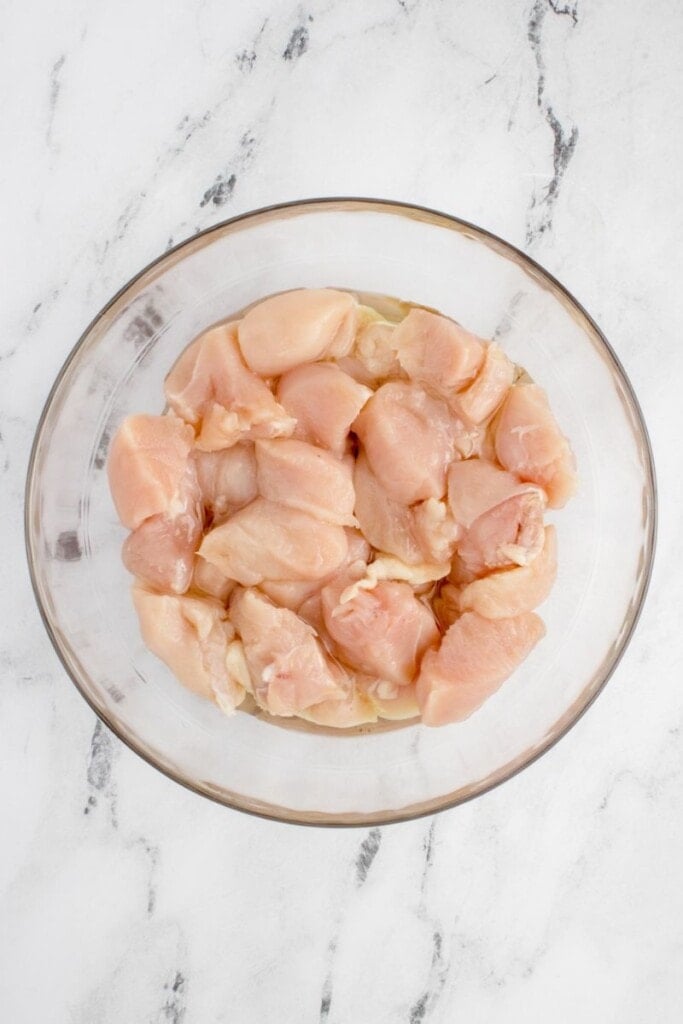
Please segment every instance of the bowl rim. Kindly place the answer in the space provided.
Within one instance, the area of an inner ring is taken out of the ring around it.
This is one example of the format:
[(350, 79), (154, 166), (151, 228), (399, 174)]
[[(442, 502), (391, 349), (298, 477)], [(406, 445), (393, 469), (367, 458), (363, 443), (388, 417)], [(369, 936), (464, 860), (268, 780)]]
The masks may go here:
[[(182, 240), (144, 266), (123, 285), (90, 321), (65, 359), (51, 387), (38, 420), (29, 457), (24, 496), (24, 540), (32, 591), (46, 632), (66, 674), (99, 720), (128, 748), (175, 783), (218, 804), (257, 817), (289, 824), (319, 827), (368, 827), (410, 821), (451, 809), (492, 791), (533, 764), (565, 737), (596, 700), (619, 665), (636, 629), (651, 581), (656, 545), (658, 512), (657, 481), (651, 441), (638, 398), (623, 365), (600, 327), (574, 295), (549, 271), (528, 254), (495, 233), (456, 216), (419, 204), (398, 200), (351, 196), (323, 196), (288, 201), (256, 208), (218, 222)], [(41, 597), (31, 530), (35, 469), (45, 424), (61, 382), (92, 332), (126, 292), (143, 277), (200, 241), (205, 244), (213, 234), (265, 218), (317, 211), (325, 212), (370, 211), (404, 216), (475, 238), (519, 265), (546, 284), (583, 318), (594, 334), (622, 386), (634, 421), (635, 433), (641, 435), (646, 501), (645, 513), (644, 562), (616, 650), (596, 673), (597, 681), (585, 700), (581, 695), (559, 720), (563, 725), (549, 732), (537, 746), (470, 786), (405, 807), (371, 812), (343, 812), (303, 811), (256, 800), (189, 777), (169, 762), (163, 763), (105, 709), (96, 705), (71, 667)]]

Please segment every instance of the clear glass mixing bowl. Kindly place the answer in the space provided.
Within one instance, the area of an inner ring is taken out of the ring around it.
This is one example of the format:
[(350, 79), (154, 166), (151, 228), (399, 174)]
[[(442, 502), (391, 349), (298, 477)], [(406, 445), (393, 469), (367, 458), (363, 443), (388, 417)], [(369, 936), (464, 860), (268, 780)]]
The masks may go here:
[[(99, 314), (76, 345), (55, 382), (38, 427), (29, 468), (26, 503), (26, 539), (34, 590), (48, 632), (65, 668), (89, 704), (120, 739), (173, 780), (231, 807), (292, 822), (319, 824), (374, 824), (409, 818), (458, 804), (499, 784), (538, 757), (571, 727), (605, 684), (632, 634), (650, 576), (655, 532), (655, 487), (651, 453), (641, 412), (621, 365), (600, 330), (564, 287), (521, 252), (481, 229), (432, 210), (372, 200), (314, 200), (257, 211), (220, 224), (170, 251), (136, 276)], [(494, 337), (549, 393), (551, 404), (576, 453), (581, 481), (578, 496), (555, 517), (559, 536), (560, 567), (556, 586), (541, 611), (548, 635), (510, 680), (468, 721), (435, 730), (413, 723), (340, 732), (239, 712), (230, 717), (183, 689), (141, 643), (120, 550), (124, 536), (109, 495), (105, 467), (110, 439), (124, 416), (136, 411), (161, 412), (163, 376), (187, 343), (204, 327), (271, 293), (303, 286), (329, 286), (394, 296), (436, 308), (486, 338)]]

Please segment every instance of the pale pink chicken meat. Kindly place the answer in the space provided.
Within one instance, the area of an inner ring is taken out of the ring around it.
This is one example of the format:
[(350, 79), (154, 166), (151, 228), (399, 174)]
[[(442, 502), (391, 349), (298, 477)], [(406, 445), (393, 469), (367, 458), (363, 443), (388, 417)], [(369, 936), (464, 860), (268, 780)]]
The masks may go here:
[(238, 333), (239, 346), (245, 361), (250, 369), (263, 376), (278, 376), (299, 365), (327, 357), (334, 358), (346, 355), (352, 346), (357, 322), (358, 303), (349, 293), (328, 289), (301, 289), (272, 296), (251, 308), (240, 322)]
[(534, 482), (546, 491), (550, 508), (560, 508), (575, 493), (577, 482), (574, 456), (550, 409), (545, 392), (537, 384), (516, 384), (509, 391), (498, 415), (495, 433), (495, 447), (497, 458), (505, 468), (517, 474), (521, 479)]
[(183, 594), (189, 588), (193, 575), (196, 549), (202, 536), (202, 521), (193, 511), (170, 518), (165, 515), (156, 515), (147, 519), (127, 537), (122, 550), (122, 559), (129, 572), (153, 587), (176, 594)]
[(443, 316), (415, 307), (396, 328), (393, 343), (401, 366), (411, 379), (427, 385), (432, 389), (448, 398), (474, 380), (483, 362), (485, 354), (485, 343), (453, 321)]
[(196, 479), (189, 457), (193, 441), (193, 430), (175, 417), (139, 414), (127, 417), (112, 440), (107, 466), (110, 489), (120, 520), (125, 527), (134, 530), (147, 518), (157, 515), (173, 516), (186, 513), (195, 499)]
[(515, 373), (515, 366), (508, 358), (497, 343), (493, 342), (487, 345), (483, 363), (474, 381), (457, 396), (457, 408), (459, 413), (471, 423), (480, 424), (494, 413), (502, 402), (513, 382)]
[(254, 446), (250, 443), (237, 443), (233, 447), (211, 452), (195, 451), (194, 456), (199, 488), (203, 505), (212, 517), (219, 519), (233, 513), (251, 502), (258, 494)]
[(514, 495), (529, 490), (531, 485), (522, 483), (519, 478), (484, 459), (474, 458), (452, 463), (448, 473), (448, 500), (454, 520), (463, 528), (467, 529), (483, 514)]
[(495, 569), (517, 565), (524, 566), (533, 561), (542, 549), (544, 541), (543, 512), (544, 504), (538, 490), (530, 490), (512, 496), (478, 517), (456, 546), (460, 561), (469, 572), (478, 576)]
[(176, 677), (192, 692), (215, 701), (228, 714), (243, 701), (246, 691), (231, 675), (226, 664), (228, 646), (234, 635), (234, 630), (227, 618), (227, 613), (223, 605), (210, 599), (191, 596), (177, 596), (155, 593), (136, 585), (133, 589), (133, 598), (139, 621), (142, 637), (147, 647), (168, 666)]
[(362, 382), (374, 387), (380, 382), (398, 379), (405, 379), (406, 375), (402, 369), (397, 357), (394, 341), (396, 328), (394, 324), (374, 318), (359, 328), (352, 351), (348, 359), (353, 362), (354, 372)]
[(240, 589), (231, 598), (230, 609), (232, 622), (241, 638), (256, 698), (259, 704), (274, 714), (289, 716), (331, 699), (344, 699), (350, 694), (351, 680), (326, 654), (312, 628), (290, 610), (277, 607), (255, 589)]
[(229, 447), (241, 440), (262, 437), (288, 436), (292, 433), (295, 423), (276, 401), (267, 384), (244, 364), (237, 342), (237, 323), (227, 323), (215, 327), (202, 334), (181, 356), (165, 380), (165, 392), (168, 403), (175, 413), (197, 430), (196, 444), (200, 450), (213, 451)]
[(316, 724), (332, 728), (349, 728), (376, 722), (378, 717), (377, 709), (374, 702), (360, 690), (354, 686), (349, 696), (338, 700), (329, 700), (309, 707), (300, 713), (301, 718)]
[(379, 550), (392, 554), (409, 564), (419, 563), (425, 560), (425, 556), (415, 536), (413, 514), (410, 508), (392, 499), (381, 485), (369, 465), (364, 453), (360, 452), (357, 458), (354, 474), (354, 485), (356, 498), (355, 514), (364, 535), (373, 546)]
[(544, 635), (545, 629), (541, 619), (531, 611), (515, 617), (490, 620), (468, 610), (451, 625), (437, 650), (428, 651), (423, 658), (416, 686), (422, 720), (425, 725), (437, 726), (466, 719), (490, 697), (521, 663)]
[(344, 561), (348, 552), (347, 537), (342, 527), (322, 522), (306, 513), (280, 505), (259, 497), (249, 505), (237, 512), (226, 522), (212, 529), (205, 535), (198, 553), (227, 576), (246, 586), (258, 585), (264, 580), (309, 580), (320, 579), (330, 574)]
[(446, 470), (455, 457), (459, 457), (457, 439), (463, 426), (444, 402), (430, 395), (421, 388), (411, 383), (391, 382), (379, 388), (365, 406), (355, 422), (353, 428), (361, 441), (371, 469), (388, 495), (405, 506), (431, 497), (440, 499), (446, 492)]
[(260, 494), (271, 501), (306, 512), (323, 522), (346, 526), (353, 526), (357, 523), (353, 513), (355, 501), (352, 472), (352, 465), (337, 458), (328, 451), (298, 439), (258, 440), (255, 445), (257, 481)]
[(351, 425), (372, 394), (371, 389), (359, 383), (333, 363), (321, 362), (296, 367), (282, 376), (278, 384), (276, 393), (278, 401), (289, 415), (297, 421), (293, 437), (328, 449), (341, 457), (345, 452)]
[(402, 582), (382, 581), (371, 590), (359, 590), (354, 597), (344, 603), (340, 603), (341, 589), (338, 584), (329, 585), (322, 590), (322, 610), (326, 628), (344, 660), (355, 669), (367, 674), (374, 674), (402, 685), (412, 682), (420, 660), (426, 649), (437, 642), (439, 634), (435, 620), (429, 609), (416, 598), (409, 584)]
[(510, 617), (533, 610), (548, 597), (556, 577), (557, 567), (557, 555), (556, 532), (553, 526), (545, 527), (544, 544), (542, 550), (528, 564), (492, 573), (465, 586), (460, 595), (459, 605), (462, 610), (470, 609), (487, 618), (493, 619)]
[(195, 558), (191, 584), (191, 589), (212, 597), (220, 601), (224, 604), (236, 585), (235, 581), (228, 578), (213, 565), (198, 555)]
[[(310, 581), (286, 580), (264, 580), (259, 587), (275, 604), (299, 612), (303, 604), (319, 593), (323, 586), (331, 582), (337, 577), (343, 575), (345, 580), (359, 579), (365, 574), (371, 551), (369, 544), (357, 529), (345, 528), (348, 547), (347, 553), (341, 564), (335, 568), (331, 574), (320, 579)], [(304, 615), (305, 620), (309, 621), (308, 617)]]

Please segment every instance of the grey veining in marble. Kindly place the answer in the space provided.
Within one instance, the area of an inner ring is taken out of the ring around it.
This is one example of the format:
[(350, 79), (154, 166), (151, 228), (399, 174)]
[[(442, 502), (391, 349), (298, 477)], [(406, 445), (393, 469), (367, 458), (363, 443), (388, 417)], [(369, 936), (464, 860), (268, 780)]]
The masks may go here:
[[(0, 336), (1, 626), (0, 649), (0, 1018), (12, 1024), (320, 1022), (324, 1024), (536, 1024), (675, 1024), (683, 1009), (683, 774), (680, 610), (683, 598), (681, 411), (683, 372), (681, 273), (683, 120), (680, 55), (683, 44), (683, 7), (674, 0), (645, 5), (632, 0), (317, 0), (308, 3), (222, 0), (105, 4), (68, 0), (57, 6), (10, 3), (4, 10), (0, 68), (3, 125)], [(251, 819), (210, 804), (175, 786), (135, 757), (99, 724), (66, 678), (44, 635), (29, 588), (22, 539), (23, 484), (31, 438), (50, 384), (79, 333), (108, 298), (147, 261), (199, 229), (254, 207), (308, 195), (378, 195), (423, 203), (477, 222), (531, 252), (567, 285), (600, 323), (632, 378), (652, 433), (660, 480), (660, 545), (651, 594), (636, 637), (605, 693), (565, 740), (525, 773), (485, 797), (435, 819), (361, 831), (304, 830)]]

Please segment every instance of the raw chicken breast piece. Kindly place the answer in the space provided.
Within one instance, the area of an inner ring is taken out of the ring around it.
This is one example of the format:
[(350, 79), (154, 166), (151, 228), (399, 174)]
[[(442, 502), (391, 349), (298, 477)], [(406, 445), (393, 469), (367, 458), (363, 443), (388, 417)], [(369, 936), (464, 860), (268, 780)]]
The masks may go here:
[[(299, 613), (303, 605), (326, 585), (343, 574), (345, 579), (359, 579), (366, 573), (368, 560), (370, 556), (370, 546), (358, 530), (345, 528), (348, 545), (347, 555), (341, 564), (329, 575), (322, 579), (310, 581), (264, 580), (260, 585), (260, 589), (277, 605), (288, 608)], [(310, 621), (307, 615), (303, 615), (306, 621)]]
[(195, 559), (191, 585), (192, 589), (199, 591), (203, 594), (213, 597), (225, 604), (235, 585), (235, 581), (228, 578), (213, 565), (197, 555)]
[(147, 519), (130, 534), (123, 545), (122, 556), (125, 567), (134, 575), (156, 589), (182, 595), (189, 587), (192, 579), (195, 559), (195, 552), (202, 534), (201, 521), (196, 514), (189, 512), (171, 518), (165, 515), (156, 515)]
[(459, 413), (471, 423), (480, 424), (495, 412), (502, 402), (513, 382), (515, 373), (515, 367), (496, 342), (487, 345), (483, 363), (475, 380), (467, 389), (458, 395), (457, 406)]
[(548, 597), (556, 577), (557, 567), (557, 555), (556, 532), (553, 526), (545, 527), (545, 539), (542, 551), (529, 564), (493, 573), (464, 587), (460, 595), (460, 606), (462, 610), (470, 609), (489, 619), (509, 618), (533, 610)]
[(462, 427), (444, 402), (431, 396), (415, 384), (395, 382), (386, 384), (378, 389), (357, 418), (353, 428), (361, 441), (371, 469), (386, 493), (396, 501), (408, 505), (431, 497), (440, 498), (446, 493), (446, 470), (457, 454), (456, 437)]
[(246, 586), (258, 585), (264, 580), (315, 580), (327, 576), (343, 562), (348, 552), (347, 537), (342, 527), (321, 522), (306, 513), (271, 502), (263, 498), (259, 498), (233, 515), (227, 522), (212, 529), (205, 536), (198, 553), (227, 576)]
[(161, 514), (171, 517), (186, 513), (196, 487), (194, 469), (189, 460), (194, 435), (192, 429), (175, 417), (140, 414), (128, 417), (122, 424), (112, 441), (107, 464), (110, 489), (120, 520), (125, 527), (134, 530), (147, 518)]
[(536, 384), (516, 384), (510, 389), (499, 413), (495, 436), (495, 448), (498, 459), (505, 468), (517, 474), (521, 479), (534, 482), (546, 491), (550, 508), (561, 508), (576, 491), (577, 480), (574, 456), (550, 409), (545, 392)]
[(357, 320), (357, 303), (351, 294), (330, 289), (301, 289), (272, 296), (251, 308), (240, 322), (238, 332), (239, 345), (245, 361), (252, 371), (265, 376), (278, 376), (299, 365), (327, 357), (332, 358), (346, 355), (352, 346)]
[(364, 453), (360, 452), (357, 459), (354, 474), (354, 485), (356, 497), (355, 514), (364, 535), (373, 547), (396, 556), (404, 562), (414, 564), (425, 561), (425, 556), (415, 536), (413, 514), (410, 508), (392, 499), (380, 484), (370, 467)]
[(371, 389), (359, 383), (333, 363), (322, 363), (304, 364), (295, 368), (282, 376), (277, 387), (277, 399), (288, 414), (296, 420), (294, 437), (326, 448), (340, 456), (344, 454), (351, 425), (372, 394)]
[(393, 340), (400, 364), (411, 379), (427, 385), (438, 393), (449, 397), (473, 380), (483, 363), (485, 352), (484, 342), (448, 318), (419, 308), (414, 308), (397, 327)]
[(220, 451), (210, 452), (195, 451), (194, 456), (200, 493), (204, 506), (213, 517), (219, 519), (233, 513), (251, 502), (258, 494), (254, 448), (252, 443), (238, 443), (231, 447)]
[(480, 516), (509, 498), (536, 489), (533, 485), (521, 482), (519, 478), (488, 461), (480, 458), (452, 463), (448, 473), (448, 500), (455, 522), (465, 529), (469, 529)]
[(477, 576), (494, 569), (517, 565), (524, 566), (533, 561), (542, 549), (544, 541), (543, 515), (544, 501), (536, 488), (512, 496), (478, 517), (456, 546), (459, 559), (469, 572)]
[(416, 686), (423, 724), (435, 726), (465, 720), (491, 696), (526, 657), (546, 632), (540, 617), (531, 612), (515, 617), (492, 620), (486, 619), (474, 612), (465, 612), (448, 630), (438, 650), (428, 651), (424, 656)]
[(347, 675), (327, 657), (312, 628), (290, 610), (277, 607), (255, 589), (238, 589), (231, 599), (230, 608), (232, 622), (241, 638), (257, 702), (274, 714), (289, 716), (327, 700), (344, 698), (349, 695), (351, 684)]
[(404, 685), (413, 681), (420, 659), (427, 648), (437, 642), (439, 634), (434, 618), (429, 609), (416, 598), (410, 586), (403, 582), (381, 581), (373, 590), (361, 590), (350, 600), (340, 604), (340, 584), (327, 586), (321, 591), (323, 615), (326, 628), (344, 660), (363, 673), (378, 675), (387, 680)]
[(289, 436), (296, 425), (276, 401), (266, 383), (244, 364), (237, 343), (237, 323), (229, 323), (213, 327), (196, 339), (180, 357), (166, 379), (165, 390), (167, 401), (176, 414), (198, 430), (197, 447), (205, 452), (228, 448), (240, 440), (261, 437)]
[(371, 318), (358, 330), (351, 357), (359, 362), (367, 382), (373, 385), (379, 381), (406, 378), (398, 360), (394, 341), (396, 326), (375, 316)]
[(296, 439), (256, 441), (255, 446), (258, 488), (261, 495), (271, 501), (306, 512), (323, 522), (347, 526), (357, 524), (353, 513), (355, 498), (351, 465), (337, 458), (330, 452)]
[(204, 598), (158, 594), (136, 585), (133, 589), (133, 598), (139, 621), (142, 637), (146, 646), (169, 667), (178, 680), (194, 693), (213, 700), (228, 714), (244, 700), (245, 690), (232, 676), (226, 663), (226, 654), (234, 633), (225, 609), (219, 602)]
[(373, 701), (355, 687), (349, 696), (340, 700), (330, 700), (311, 706), (300, 713), (301, 717), (310, 722), (320, 725), (333, 728), (348, 728), (376, 722), (378, 715)]

